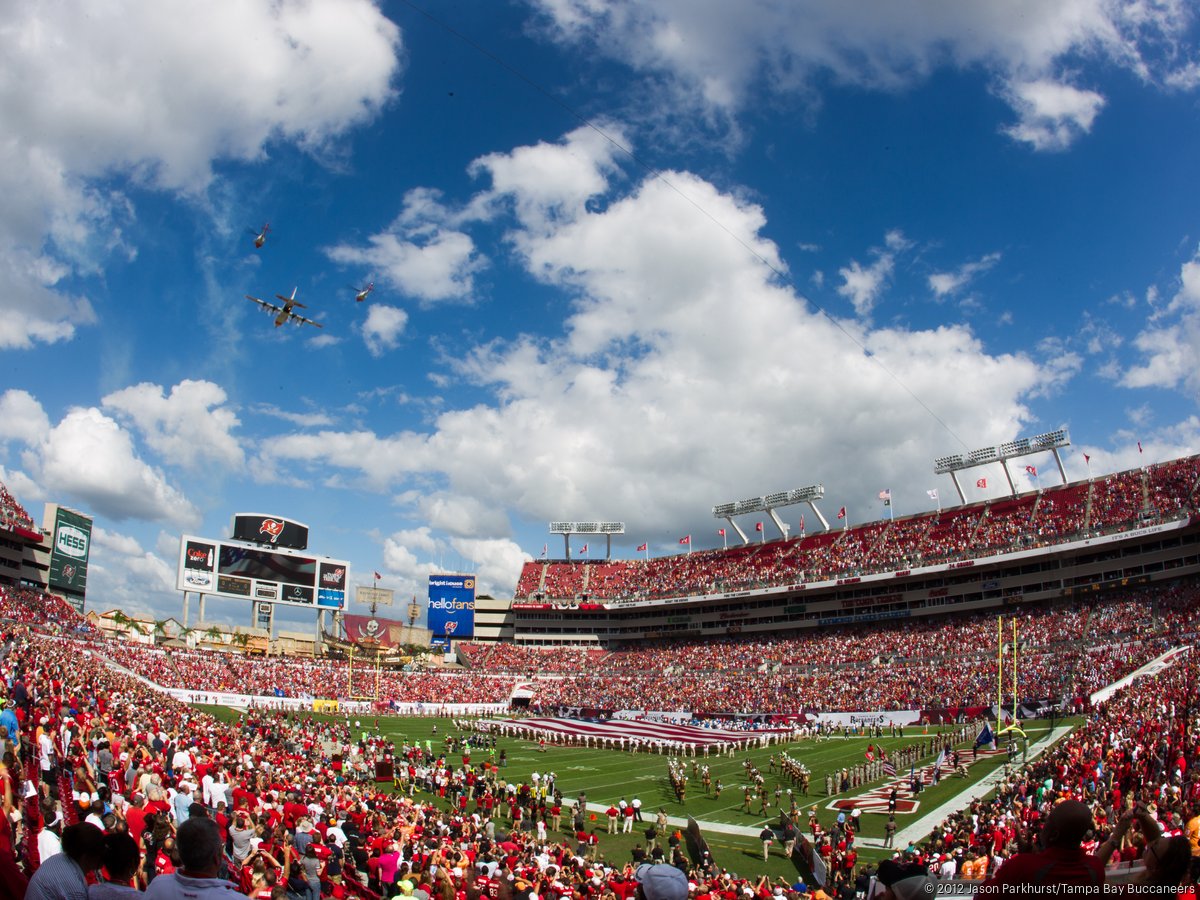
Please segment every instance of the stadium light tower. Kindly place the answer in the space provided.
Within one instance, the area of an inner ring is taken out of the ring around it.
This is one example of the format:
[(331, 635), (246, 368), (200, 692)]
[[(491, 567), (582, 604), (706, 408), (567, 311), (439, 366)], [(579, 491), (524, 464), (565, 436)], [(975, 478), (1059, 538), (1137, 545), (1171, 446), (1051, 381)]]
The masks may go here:
[(712, 507), (713, 518), (723, 518), (739, 536), (744, 544), (749, 544), (749, 538), (734, 520), (734, 517), (755, 512), (766, 512), (777, 527), (781, 536), (786, 540), (789, 530), (788, 525), (782, 521), (775, 511), (779, 507), (807, 503), (821, 524), (824, 530), (828, 530), (829, 524), (814, 502), (824, 496), (824, 485), (818, 484), (805, 488), (772, 493), (764, 496), (720, 504)]
[(549, 532), (553, 534), (561, 534), (564, 538), (565, 559), (569, 561), (571, 557), (570, 546), (570, 538), (571, 534), (590, 535), (601, 535), (606, 537), (606, 549), (605, 560), (611, 560), (611, 539), (613, 534), (625, 534), (625, 524), (621, 522), (577, 522), (555, 521), (549, 523)]
[(1063, 485), (1068, 481), (1059, 450), (1070, 445), (1069, 433), (1065, 427), (1051, 432), (1007, 442), (997, 446), (982, 448), (962, 454), (938, 458), (934, 461), (934, 474), (950, 474), (961, 502), (965, 506), (966, 498), (957, 472), (995, 462), (1000, 463), (1005, 474), (1011, 495), (1015, 497), (1017, 492), (1007, 460), (1047, 451), (1053, 454)]

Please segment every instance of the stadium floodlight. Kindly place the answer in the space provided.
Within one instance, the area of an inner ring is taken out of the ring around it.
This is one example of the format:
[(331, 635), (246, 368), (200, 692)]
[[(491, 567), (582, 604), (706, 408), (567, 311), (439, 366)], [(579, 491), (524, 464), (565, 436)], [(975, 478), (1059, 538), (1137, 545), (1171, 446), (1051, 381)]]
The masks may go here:
[(1005, 442), (997, 446), (977, 449), (964, 454), (941, 457), (934, 460), (934, 474), (951, 474), (961, 502), (965, 503), (966, 499), (957, 475), (958, 471), (997, 462), (1001, 464), (1013, 495), (1016, 496), (1016, 488), (1007, 464), (1010, 459), (1042, 452), (1052, 452), (1063, 483), (1067, 484), (1067, 477), (1059, 450), (1070, 445), (1069, 434), (1066, 427), (1027, 438), (1020, 438)]
[(552, 521), (549, 525), (549, 532), (553, 534), (561, 534), (564, 538), (564, 559), (571, 560), (570, 545), (570, 536), (574, 534), (587, 535), (602, 535), (606, 537), (606, 559), (611, 559), (612, 535), (620, 535), (625, 533), (625, 522), (608, 522), (592, 521), (588, 522)]
[(823, 484), (819, 483), (807, 487), (788, 491), (788, 504), (806, 503), (816, 499), (822, 499), (824, 496), (824, 489)]
[(993, 447), (989, 447), (970, 451), (966, 456), (967, 461), (972, 465), (979, 465), (998, 460), (997, 448)]
[(769, 515), (784, 538), (788, 536), (789, 528), (774, 511), (780, 507), (808, 503), (825, 529), (829, 525), (815, 505), (815, 501), (824, 498), (824, 485), (819, 483), (807, 487), (769, 493), (762, 496), (718, 504), (712, 507), (713, 518), (726, 519), (745, 544), (749, 541), (745, 533), (734, 520), (735, 516), (765, 512)]
[(1043, 450), (1063, 448), (1070, 445), (1070, 440), (1068, 430), (1064, 428), (1039, 435), (1029, 439), (1030, 443), (1037, 446), (1037, 448)]
[(558, 521), (549, 523), (549, 532), (555, 534), (625, 534), (625, 522), (570, 522)]
[(944, 474), (968, 467), (962, 455), (958, 454), (935, 459), (934, 464), (934, 474)]

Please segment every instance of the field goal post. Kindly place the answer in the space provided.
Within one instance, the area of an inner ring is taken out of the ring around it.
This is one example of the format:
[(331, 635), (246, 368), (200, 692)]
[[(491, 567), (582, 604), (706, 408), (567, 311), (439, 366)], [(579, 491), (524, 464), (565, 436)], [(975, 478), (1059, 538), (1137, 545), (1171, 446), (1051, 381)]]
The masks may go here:
[(374, 691), (372, 696), (354, 692), (354, 661), (356, 645), (351, 643), (349, 653), (349, 659), (347, 689), (347, 695), (353, 701), (378, 702), (380, 689), (381, 667), (382, 645), (377, 646), (374, 651)]
[(997, 727), (995, 733), (998, 739), (1001, 734), (1012, 733), (1018, 734), (1022, 738), (1027, 738), (1026, 732), (1021, 728), (1018, 712), (1018, 643), (1017, 638), (1018, 624), (1016, 615), (1012, 619), (1011, 656), (1012, 681), (1012, 708), (1011, 723), (1001, 728), (1001, 719), (1004, 711), (1003, 694), (1003, 673), (1004, 631), (1003, 616), (998, 616), (997, 673)]

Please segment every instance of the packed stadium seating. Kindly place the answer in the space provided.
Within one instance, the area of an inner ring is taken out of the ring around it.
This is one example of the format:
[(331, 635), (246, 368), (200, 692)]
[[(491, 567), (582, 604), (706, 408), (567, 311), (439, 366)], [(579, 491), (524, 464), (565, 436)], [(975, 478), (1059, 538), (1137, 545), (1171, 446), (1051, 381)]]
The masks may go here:
[(0, 482), (0, 527), (17, 527), (27, 531), (37, 532), (37, 527), (30, 515), (11, 493), (4, 484)]
[[(158, 688), (246, 693), (269, 699), (376, 696), (382, 710), (388, 703), (507, 703), (519, 685), (541, 709), (689, 711), (696, 715), (904, 709), (962, 710), (991, 704), (997, 679), (995, 615), (978, 614), (781, 634), (691, 638), (604, 649), (460, 644), (460, 670), (379, 671), (333, 659), (268, 658), (204, 650), (168, 650), (103, 637), (62, 600), (36, 591), (0, 587), (0, 685), (14, 704), (24, 744), (2, 773), (16, 815), (0, 819), (0, 889), (8, 889), (40, 865), (39, 834), (58, 814), (68, 826), (90, 814), (93, 793), (102, 806), (93, 817), (108, 829), (127, 828), (137, 838), (150, 873), (168, 873), (180, 860), (170, 847), (175, 791), (189, 779), (225, 829), (232, 806), (245, 808), (266, 847), (284, 857), (300, 834), (316, 833), (343, 852), (336, 868), (322, 855), (317, 885), (308, 896), (375, 900), (395, 894), (385, 863), (394, 834), (420, 835), (421, 853), (411, 858), (415, 880), (433, 897), (476, 899), (489, 891), (467, 859), (487, 845), (483, 823), (445, 809), (473, 775), (414, 745), (398, 747), (341, 722), (253, 709), (231, 724), (173, 700)], [(945, 819), (928, 838), (896, 851), (908, 862), (951, 869), (954, 878), (980, 877), (1029, 844), (1047, 811), (1067, 796), (1093, 806), (1098, 824), (1084, 848), (1099, 846), (1130, 802), (1142, 802), (1168, 835), (1200, 828), (1200, 720), (1196, 715), (1200, 661), (1195, 652), (1093, 704), (1092, 697), (1171, 649), (1193, 644), (1200, 635), (1200, 579), (1183, 578), (1025, 608), (1015, 617), (1018, 648), (1005, 658), (1006, 672), (1019, 668), (1022, 699), (1059, 701), (1085, 716), (1079, 728), (1043, 758), (1007, 771), (998, 791)], [(521, 591), (573, 603), (586, 594), (631, 599), (869, 570), (1054, 542), (1195, 512), (1197, 464), (1194, 458), (1001, 501), (800, 538), (628, 563), (532, 563), (521, 573)], [(624, 866), (586, 861), (576, 867), (572, 840), (513, 829), (510, 867), (542, 896), (620, 900)], [(773, 900), (755, 876), (717, 876), (682, 861), (701, 896)], [(854, 878), (854, 832), (827, 816), (841, 844), (818, 831), (814, 840), (836, 877)], [(242, 866), (233, 840), (234, 875), (243, 891), (265, 900), (285, 874), (275, 864)], [(423, 788), (413, 795), (379, 791), (370, 775), (386, 760)], [(1142, 856), (1137, 843), (1118, 849), (1113, 876)], [(98, 775), (100, 743), (111, 744), (113, 771)], [(39, 748), (56, 743), (59, 765), (43, 770)], [(786, 887), (785, 900), (809, 900), (809, 891)], [(535, 798), (528, 812), (544, 821), (550, 811)], [(542, 857), (556, 864), (558, 882), (547, 876)]]
[[(168, 808), (178, 782), (206, 780), (210, 809), (218, 800), (248, 809), (270, 851), (279, 856), (313, 809), (332, 810), (347, 838), (338, 870), (325, 869), (320, 896), (374, 898), (373, 888), (390, 894), (379, 878), (378, 860), (388, 849), (372, 839), (398, 822), (414, 827), (443, 817), (437, 777), (416, 797), (380, 792), (368, 776), (391, 747), (373, 737), (358, 747), (347, 725), (251, 710), (235, 726), (220, 722), (104, 665), (109, 659), (154, 679), (197, 687), (210, 683), (219, 664), (263, 687), (281, 675), (328, 679), (341, 674), (324, 663), (253, 660), (201, 652), (169, 657), (158, 650), (76, 634), (69, 615), (48, 605), (45, 619), (28, 618), (39, 605), (28, 595), (17, 608), (26, 622), (7, 626), (0, 654), (0, 678), (22, 699), (22, 722), (37, 723), (62, 746), (65, 765), (54, 780), (61, 802), (31, 800), (22, 807), (25, 839), (0, 848), (32, 870), (39, 864), (37, 835), (56, 806), (67, 825), (84, 817), (95, 772), (83, 759), (86, 743), (113, 740), (114, 769), (105, 786), (122, 797), (113, 810), (140, 842), (150, 870), (163, 874), (177, 863), (163, 842), (170, 828), (143, 827), (128, 801), (134, 800), (143, 813)], [(1200, 669), (1193, 653), (1170, 670), (1138, 681), (1091, 712), (1084, 726), (1043, 759), (1012, 771), (996, 795), (949, 817), (926, 839), (903, 851), (908, 859), (924, 865), (956, 864), (956, 878), (978, 877), (1027, 845), (1046, 809), (1061, 797), (1079, 797), (1097, 805), (1098, 830), (1087, 839), (1092, 849), (1112, 830), (1124, 796), (1154, 798), (1154, 814), (1171, 834), (1196, 815), (1194, 692)], [(848, 687), (882, 704), (891, 695), (876, 682), (862, 683), (862, 667), (900, 650), (906, 655), (885, 670), (902, 691), (929, 694), (962, 680), (963, 668), (948, 651), (991, 638), (991, 623), (984, 618), (854, 634), (840, 631), (805, 646), (789, 639), (717, 641), (703, 650), (696, 644), (663, 644), (629, 653), (472, 648), (468, 655), (480, 666), (547, 673), (552, 652), (558, 668), (596, 667), (595, 680), (577, 689), (630, 702), (647, 688), (636, 676), (650, 672), (680, 700), (692, 701), (703, 691), (717, 691), (731, 704), (781, 706), (797, 675), (811, 675), (808, 687), (834, 695)], [(1174, 625), (1173, 641), (1197, 635), (1200, 588), (1183, 583), (1088, 605), (1079, 604), (1024, 617), (1029, 677), (1036, 682), (1068, 669), (1080, 683), (1107, 684), (1167, 642), (1157, 631), (1166, 620)], [(412, 774), (440, 772), (419, 747), (403, 747), (398, 761)], [(482, 837), (469, 830), (426, 831), (440, 851)], [(847, 850), (817, 833), (814, 840), (833, 868), (845, 863)], [(1137, 845), (1120, 850), (1112, 867), (1114, 879), (1141, 854)], [(249, 866), (232, 870), (244, 889), (252, 889), (262, 874)], [(31, 784), (44, 781), (33, 753), (24, 768)], [(473, 683), (433, 676), (442, 692)], [(344, 840), (322, 816), (320, 831), (330, 841)], [(473, 877), (469, 866), (449, 876), (461, 887)], [(539, 840), (533, 830), (511, 838), (531, 845)], [(345, 754), (336, 768), (330, 760), (333, 749)], [(417, 878), (430, 877), (427, 858)], [(1079, 648), (1065, 658), (1064, 642)], [(752, 887), (755, 874), (736, 881)]]
[(702, 594), (897, 570), (956, 559), (979, 558), (1010, 551), (1050, 545), (1092, 534), (1106, 533), (1173, 519), (1197, 508), (1193, 498), (1200, 478), (1200, 457), (1191, 457), (987, 502), (764, 543), (753, 543), (724, 550), (695, 551), (649, 559), (530, 561), (523, 566), (515, 597), (574, 603), (581, 599), (632, 602), (643, 599)]

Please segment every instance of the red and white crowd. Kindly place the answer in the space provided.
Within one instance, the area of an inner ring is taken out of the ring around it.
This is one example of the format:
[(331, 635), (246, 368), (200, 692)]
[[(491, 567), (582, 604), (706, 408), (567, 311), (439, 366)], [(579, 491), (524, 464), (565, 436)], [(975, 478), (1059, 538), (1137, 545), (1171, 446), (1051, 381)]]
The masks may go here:
[(986, 557), (1010, 551), (1033, 548), (1179, 518), (1192, 508), (1191, 493), (1200, 477), (1200, 457), (1191, 457), (997, 500), (792, 537), (788, 539), (646, 559), (535, 561), (525, 563), (517, 587), (517, 598), (568, 602), (627, 602), (664, 597), (705, 594), (907, 569), (948, 560)]

